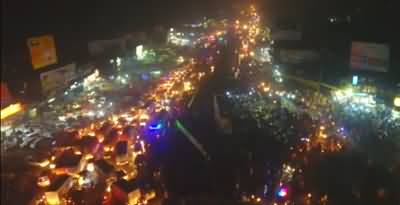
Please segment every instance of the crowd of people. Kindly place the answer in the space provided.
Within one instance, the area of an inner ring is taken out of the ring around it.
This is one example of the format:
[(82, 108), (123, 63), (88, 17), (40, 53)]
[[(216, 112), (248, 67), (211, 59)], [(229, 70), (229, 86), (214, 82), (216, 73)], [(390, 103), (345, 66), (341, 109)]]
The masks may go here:
[[(226, 96), (232, 103), (234, 107), (233, 116), (243, 119), (247, 119), (252, 120), (256, 124), (258, 128), (269, 127), (273, 127), (276, 133), (273, 135), (285, 142), (289, 141), (288, 136), (292, 136), (291, 132), (296, 132), (296, 138), (300, 139), (309, 137), (313, 135), (317, 135), (319, 125), (326, 127), (326, 137), (339, 136), (348, 143), (345, 144), (362, 152), (371, 153), (370, 149), (374, 142), (379, 141), (382, 146), (382, 150), (387, 150), (389, 145), (393, 161), (388, 164), (395, 165), (398, 160), (398, 155), (400, 148), (399, 138), (400, 134), (400, 118), (396, 116), (396, 111), (389, 107), (382, 104), (375, 104), (371, 106), (364, 105), (350, 98), (345, 101), (339, 101), (334, 98), (334, 94), (327, 94), (309, 89), (293, 89), (293, 91), (288, 91), (281, 89), (272, 90), (258, 89), (251, 88), (245, 91), (230, 91), (226, 92)], [(297, 119), (301, 125), (293, 126), (290, 119)], [(375, 157), (375, 161), (380, 159)]]

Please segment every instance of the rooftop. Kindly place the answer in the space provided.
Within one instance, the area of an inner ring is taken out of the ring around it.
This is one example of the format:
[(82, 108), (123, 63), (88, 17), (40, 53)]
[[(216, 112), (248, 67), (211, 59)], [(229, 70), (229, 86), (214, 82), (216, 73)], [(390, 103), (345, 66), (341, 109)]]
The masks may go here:
[(105, 174), (107, 175), (111, 173), (114, 169), (114, 166), (113, 166), (105, 160), (103, 159), (99, 160), (98, 160), (94, 162), (97, 167)]
[(139, 188), (137, 181), (134, 179), (128, 181), (123, 179), (119, 179), (121, 180), (116, 181), (113, 185), (118, 187), (126, 193), (129, 193), (133, 191), (134, 190)]
[(68, 151), (65, 151), (60, 157), (56, 159), (56, 168), (67, 167), (74, 167), (78, 165), (82, 158), (82, 155), (77, 155)]
[(53, 182), (48, 189), (48, 191), (57, 191), (67, 180), (70, 176), (65, 174), (66, 175), (63, 175), (57, 176)]

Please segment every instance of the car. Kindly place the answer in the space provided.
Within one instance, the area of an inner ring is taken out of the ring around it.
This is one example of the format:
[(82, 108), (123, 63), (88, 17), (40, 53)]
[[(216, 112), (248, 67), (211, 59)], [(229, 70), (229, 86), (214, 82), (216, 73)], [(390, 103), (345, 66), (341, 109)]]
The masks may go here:
[(48, 138), (52, 138), (52, 137), (51, 133), (47, 131), (43, 131), (41, 134), (42, 136)]
[(123, 165), (128, 163), (128, 142), (126, 141), (119, 141), (116, 145), (114, 151), (115, 149), (116, 158), (116, 162), (117, 166)]
[(30, 131), (24, 135), (27, 137), (31, 137), (40, 133), (40, 129), (36, 128), (34, 129), (30, 129)]
[(41, 136), (31, 142), (30, 146), (28, 146), (32, 149), (34, 149), (39, 141), (43, 140), (45, 138)]
[(26, 146), (35, 139), (37, 138), (34, 136), (30, 136), (32, 137), (27, 137), (23, 138), (23, 142), (20, 144), (20, 148), (22, 148)]
[(45, 175), (46, 176), (43, 176), (39, 177), (37, 181), (37, 185), (40, 187), (46, 187), (50, 185), (50, 181), (49, 177)]

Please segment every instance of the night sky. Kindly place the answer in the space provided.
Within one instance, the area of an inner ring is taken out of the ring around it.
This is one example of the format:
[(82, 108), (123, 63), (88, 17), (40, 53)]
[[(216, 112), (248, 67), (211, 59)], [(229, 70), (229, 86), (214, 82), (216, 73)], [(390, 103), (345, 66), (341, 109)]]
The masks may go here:
[[(54, 34), (57, 43), (74, 46), (69, 50), (83, 50), (88, 40), (107, 39), (115, 37), (119, 34), (145, 30), (157, 25), (166, 26), (190, 22), (202, 16), (212, 16), (231, 9), (234, 2), (251, 2), (251, 0), (115, 0), (111, 1), (101, 0), (96, 1), (90, 0), (11, 0), (2, 0), (2, 38), (3, 59), (13, 58), (15, 62), (22, 55), (27, 55), (25, 41), (30, 37), (45, 34)], [(331, 31), (326, 27), (328, 17), (333, 15), (344, 16), (349, 15), (353, 16), (352, 24), (346, 28), (332, 28), (338, 32), (348, 32), (348, 40), (355, 39), (387, 43), (391, 45), (393, 55), (398, 57), (398, 38), (399, 34), (397, 13), (393, 1), (369, 0), (254, 0), (261, 8), (262, 15), (267, 23), (277, 19), (284, 19), (295, 20), (302, 24), (304, 29), (311, 34), (309, 38), (316, 38), (320, 37), (324, 40), (329, 39), (329, 36), (323, 36)]]
[(157, 24), (173, 23), (176, 19), (190, 19), (198, 15), (207, 15), (208, 11), (212, 12), (213, 8), (216, 4), (211, 0), (203, 0), (199, 1), (189, 0), (169, 0), (165, 1), (155, 0), (136, 0), (92, 1), (62, 0), (58, 1), (46, 0), (25, 1), (23, 0), (3, 0), (3, 22), (6, 33), (22, 35), (22, 33), (38, 32), (50, 30), (58, 32), (69, 32), (75, 29), (89, 31), (98, 31), (109, 32), (121, 29), (137, 30)]
[[(3, 38), (7, 41), (23, 38), (27, 36), (49, 32), (54, 32), (61, 35), (80, 34), (76, 36), (105, 37), (116, 31), (133, 31), (159, 24), (172, 23), (186, 19), (191, 20), (195, 17), (214, 13), (218, 10), (228, 9), (233, 2), (249, 2), (250, 0), (147, 0), (115, 0), (111, 1), (101, 0), (97, 1), (89, 0), (82, 1), (74, 0), (36, 0), (32, 1), (20, 0), (2, 0), (2, 11)], [(262, 6), (265, 18), (288, 17), (299, 19), (309, 23), (319, 20), (325, 20), (327, 15), (357, 15), (362, 18), (359, 23), (364, 26), (371, 25), (369, 31), (377, 34), (386, 29), (385, 26), (395, 23), (395, 7), (392, 1), (370, 0), (263, 0), (255, 1)], [(391, 31), (384, 35), (391, 35)]]

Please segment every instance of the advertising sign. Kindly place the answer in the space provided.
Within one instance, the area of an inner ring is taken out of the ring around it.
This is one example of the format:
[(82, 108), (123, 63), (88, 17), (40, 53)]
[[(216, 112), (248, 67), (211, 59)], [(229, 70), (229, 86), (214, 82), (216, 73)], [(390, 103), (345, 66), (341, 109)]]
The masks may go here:
[(54, 39), (52, 35), (47, 35), (43, 36), (30, 38), (27, 41), (27, 45), (30, 51), (31, 56), (31, 60), (34, 71), (35, 70), (42, 68), (49, 65), (55, 64), (57, 63), (57, 59), (55, 43)]
[(62, 67), (46, 72), (40, 74), (42, 89), (43, 94), (46, 96), (50, 95), (60, 89), (67, 87), (74, 79), (76, 75), (75, 74), (76, 67), (75, 63), (71, 63)]
[(352, 42), (351, 52), (350, 65), (351, 69), (358, 70), (367, 70), (381, 72), (387, 72), (389, 65), (389, 48), (386, 44), (381, 44), (361, 42)]
[(302, 49), (281, 49), (279, 53), (279, 55), (281, 63), (290, 64), (299, 64), (308, 62), (312, 62), (318, 60), (320, 56), (318, 52), (312, 50)]

